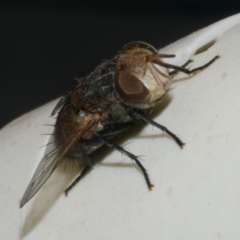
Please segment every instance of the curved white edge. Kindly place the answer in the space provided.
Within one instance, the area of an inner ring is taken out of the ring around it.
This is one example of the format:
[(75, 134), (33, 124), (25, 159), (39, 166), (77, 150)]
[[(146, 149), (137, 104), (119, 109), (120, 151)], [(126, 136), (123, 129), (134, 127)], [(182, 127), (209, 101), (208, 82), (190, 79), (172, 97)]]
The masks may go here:
[(225, 33), (237, 25), (240, 24), (240, 14), (236, 14), (227, 18), (210, 25), (179, 40), (159, 50), (159, 52), (164, 53), (170, 54), (174, 54), (177, 56), (174, 58), (164, 59), (164, 62), (165, 61), (172, 64), (182, 64), (188, 61), (197, 51), (197, 50), (210, 43), (216, 41)]
[[(94, 156), (103, 160), (70, 194), (67, 198), (61, 193), (78, 172), (78, 169), (71, 170), (62, 168), (57, 169), (41, 190), (23, 209), (19, 209), (19, 202), (37, 165), (42, 157), (45, 149), (40, 147), (47, 144), (50, 135), (54, 128), (47, 124), (54, 124), (55, 119), (49, 117), (57, 101), (56, 100), (22, 116), (1, 129), (0, 136), (1, 167), (0, 172), (1, 199), (0, 218), (0, 239), (98, 239), (170, 239), (233, 239), (240, 234), (240, 213), (239, 149), (238, 145), (240, 133), (238, 122), (240, 118), (239, 77), (240, 48), (239, 25), (239, 15), (235, 15), (201, 30), (165, 48), (160, 52), (177, 54), (178, 63), (187, 61), (196, 50), (210, 41), (220, 39), (207, 51), (194, 57), (194, 67), (205, 63), (217, 54), (222, 56), (211, 67), (190, 78), (181, 74), (177, 76), (172, 88), (161, 104), (161, 111), (157, 108), (154, 120), (166, 126), (188, 143), (181, 151), (172, 140), (150, 126), (128, 132), (119, 143), (127, 143), (130, 136), (131, 143), (126, 146), (128, 150), (138, 155), (143, 155), (142, 160), (155, 186), (151, 193), (147, 189), (142, 175), (136, 168), (132, 167), (131, 162), (119, 153), (102, 150)], [(186, 49), (188, 53), (180, 58)], [(225, 34), (233, 26), (232, 30)], [(216, 29), (213, 35), (212, 29)]]

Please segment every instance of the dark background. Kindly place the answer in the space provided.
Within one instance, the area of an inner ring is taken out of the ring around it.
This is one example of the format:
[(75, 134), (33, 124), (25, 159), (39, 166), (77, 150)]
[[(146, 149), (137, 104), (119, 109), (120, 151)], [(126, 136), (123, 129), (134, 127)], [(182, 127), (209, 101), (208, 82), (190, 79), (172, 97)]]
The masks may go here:
[(1, 61), (0, 90), (1, 115), (0, 120), (0, 128), (18, 116), (64, 94), (71, 85), (72, 80), (91, 65), (119, 50), (125, 43), (136, 40), (140, 40), (148, 42), (157, 48), (162, 47), (203, 27), (236, 13), (240, 12), (240, 1), (166, 1), (162, 0), (156, 1), (117, 1), (111, 2), (103, 1), (91, 1), (82, 1), (77, 5), (66, 4), (38, 5), (6, 5), (0, 7), (0, 57)]

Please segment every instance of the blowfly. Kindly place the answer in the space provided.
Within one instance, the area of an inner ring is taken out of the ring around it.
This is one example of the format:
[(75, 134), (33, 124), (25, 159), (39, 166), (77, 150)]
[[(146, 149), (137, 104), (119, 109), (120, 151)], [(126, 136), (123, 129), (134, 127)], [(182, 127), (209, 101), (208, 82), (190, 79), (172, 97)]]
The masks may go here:
[(34, 196), (47, 180), (60, 163), (66, 158), (81, 160), (86, 164), (83, 170), (65, 191), (66, 195), (87, 172), (94, 166), (90, 156), (92, 152), (104, 145), (122, 153), (135, 162), (142, 172), (147, 185), (150, 190), (153, 186), (146, 170), (139, 160), (137, 156), (126, 150), (112, 141), (114, 137), (133, 127), (137, 123), (143, 123), (152, 125), (170, 135), (177, 144), (182, 148), (184, 144), (177, 136), (165, 127), (154, 121), (148, 117), (149, 110), (155, 106), (169, 89), (172, 81), (172, 76), (179, 71), (189, 74), (202, 70), (212, 64), (219, 57), (216, 56), (206, 64), (191, 70), (186, 68), (187, 63), (182, 66), (177, 66), (164, 62), (164, 58), (172, 58), (176, 56), (172, 54), (160, 54), (154, 47), (147, 43), (143, 42), (132, 42), (127, 44), (113, 57), (100, 63), (90, 71), (75, 79), (72, 88), (62, 97), (53, 110), (51, 116), (57, 114), (57, 118), (55, 128), (53, 134), (55, 147), (51, 152), (46, 151), (45, 155), (38, 166), (21, 200), (20, 207), (22, 207)]

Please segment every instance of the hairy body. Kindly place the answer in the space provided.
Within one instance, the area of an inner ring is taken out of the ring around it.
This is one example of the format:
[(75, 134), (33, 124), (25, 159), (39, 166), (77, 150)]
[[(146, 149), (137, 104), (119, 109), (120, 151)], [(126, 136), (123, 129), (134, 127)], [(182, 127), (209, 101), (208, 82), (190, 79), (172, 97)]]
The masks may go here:
[[(171, 75), (177, 71), (181, 71), (190, 74), (204, 69), (214, 62), (218, 57), (218, 55), (206, 64), (197, 68), (190, 70), (185, 68), (186, 64), (181, 67), (165, 63), (162, 59), (176, 56), (167, 54), (159, 54), (155, 48), (148, 44), (143, 42), (132, 42), (124, 46), (115, 57), (103, 61), (90, 71), (75, 79), (72, 87), (63, 98), (62, 97), (52, 112), (52, 115), (58, 114), (53, 136), (55, 147), (51, 152), (46, 151), (45, 155), (38, 166), (25, 192), (19, 207), (22, 207), (31, 199), (47, 180), (56, 168), (65, 157), (76, 159), (82, 159), (86, 165), (84, 169), (69, 187), (65, 191), (66, 195), (85, 174), (92, 168), (93, 163), (88, 155), (103, 145), (106, 145), (122, 153), (133, 160), (141, 170), (145, 178), (147, 185), (150, 190), (153, 186), (145, 169), (137, 157), (111, 141), (116, 136), (133, 126), (138, 122), (143, 122), (154, 126), (164, 131), (172, 137), (181, 148), (185, 144), (174, 134), (165, 127), (153, 121), (147, 116), (148, 110), (154, 107), (160, 100), (168, 90), (171, 84)], [(169, 69), (174, 69), (175, 71), (169, 73)]]

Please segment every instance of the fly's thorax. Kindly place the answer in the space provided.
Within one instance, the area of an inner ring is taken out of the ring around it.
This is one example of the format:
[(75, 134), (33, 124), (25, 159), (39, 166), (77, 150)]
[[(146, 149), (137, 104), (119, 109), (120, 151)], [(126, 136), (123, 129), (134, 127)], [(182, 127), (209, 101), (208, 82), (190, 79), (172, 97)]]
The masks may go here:
[(156, 49), (150, 45), (146, 43), (140, 42), (128, 43), (119, 54), (116, 66), (115, 81), (115, 85), (116, 91), (120, 98), (124, 103), (134, 107), (145, 108), (151, 107), (158, 100), (167, 92), (171, 84), (171, 79), (169, 76), (168, 69), (154, 62), (157, 57), (159, 62), (159, 56)]

